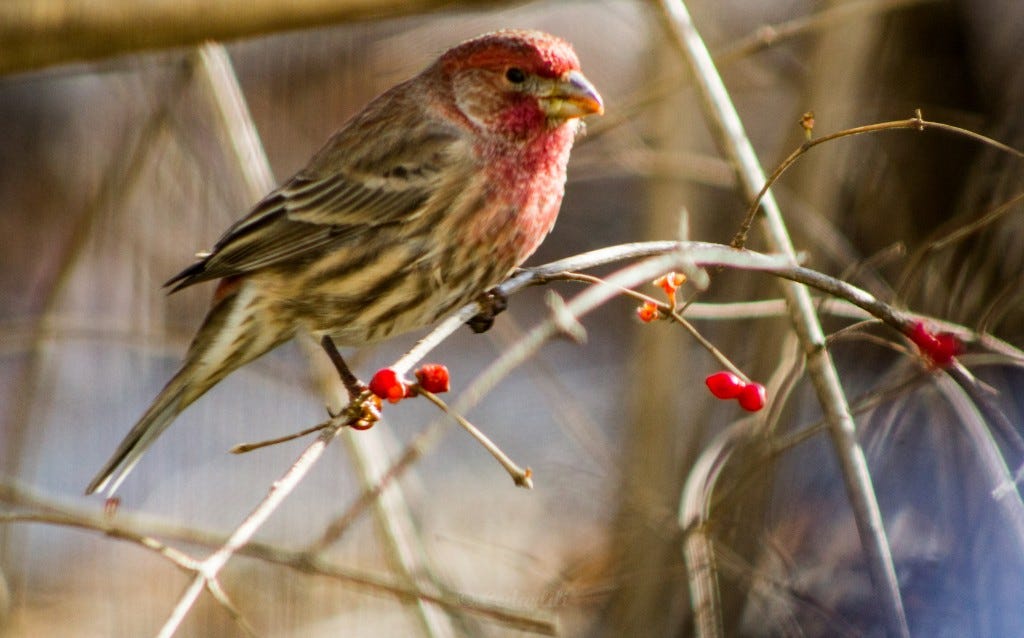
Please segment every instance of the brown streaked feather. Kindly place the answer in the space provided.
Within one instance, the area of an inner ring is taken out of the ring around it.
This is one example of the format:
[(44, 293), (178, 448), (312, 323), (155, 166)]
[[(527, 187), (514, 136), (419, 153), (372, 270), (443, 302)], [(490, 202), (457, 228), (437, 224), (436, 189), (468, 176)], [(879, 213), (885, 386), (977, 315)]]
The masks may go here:
[[(362, 236), (371, 235), (381, 226), (412, 221), (424, 211), (426, 204), (438, 194), (442, 175), (455, 164), (462, 163), (467, 172), (474, 168), (466, 160), (470, 149), (455, 129), (421, 124), (385, 157), (374, 158), (380, 163), (378, 174), (361, 174), (357, 168), (336, 166), (329, 172), (322, 169), (323, 163), (340, 149), (351, 146), (351, 129), (346, 129), (347, 136), (335, 136), (306, 168), (257, 204), (247, 216), (228, 229), (210, 253), (166, 282), (173, 292), (200, 282), (241, 274), (299, 259), (306, 259), (312, 252), (326, 250), (348, 242), (358, 242)], [(365, 158), (350, 158), (350, 164), (361, 165)], [(433, 201), (430, 208), (438, 208), (438, 203)], [(450, 192), (447, 197), (456, 197), (458, 193)], [(376, 131), (361, 131), (369, 136)], [(372, 121), (364, 124), (372, 130)]]

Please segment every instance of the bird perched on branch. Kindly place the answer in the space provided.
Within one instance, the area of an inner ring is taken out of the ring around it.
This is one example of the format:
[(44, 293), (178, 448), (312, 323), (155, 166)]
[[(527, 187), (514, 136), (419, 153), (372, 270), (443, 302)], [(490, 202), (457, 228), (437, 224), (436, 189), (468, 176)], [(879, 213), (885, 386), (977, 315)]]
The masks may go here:
[(172, 292), (204, 281), (218, 280), (211, 308), (189, 348), (182, 367), (165, 386), (87, 488), (87, 494), (103, 489), (112, 494), (151, 444), (183, 410), (231, 372), (302, 332), (347, 346), (367, 344), (428, 325), (496, 286), (535, 251), (553, 226), (562, 201), (568, 157), (583, 116), (603, 113), (602, 98), (582, 73), (571, 44), (543, 32), (505, 30), (479, 36), (450, 49), (418, 75), (382, 94), (338, 131), (302, 170), (259, 202), (250, 213), (228, 229), (211, 251), (167, 282)]

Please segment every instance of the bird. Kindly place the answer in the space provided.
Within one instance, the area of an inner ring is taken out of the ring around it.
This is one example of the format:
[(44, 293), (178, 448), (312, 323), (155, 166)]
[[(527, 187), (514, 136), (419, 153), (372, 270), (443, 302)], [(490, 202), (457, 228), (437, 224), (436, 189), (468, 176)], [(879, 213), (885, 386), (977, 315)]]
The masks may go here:
[(604, 113), (603, 99), (583, 73), (572, 45), (557, 36), (535, 30), (500, 30), (469, 39), (448, 49), (420, 73), (382, 93), (332, 135), (306, 166), (261, 200), (198, 259), (164, 284), (172, 293), (202, 282), (217, 281), (208, 313), (189, 346), (183, 362), (85, 489), (88, 495), (101, 490), (112, 496), (145, 452), (182, 411), (230, 373), (300, 334), (350, 347), (373, 343), (430, 325), (501, 283), (537, 249), (554, 225), (563, 198), (568, 158), (585, 116)]

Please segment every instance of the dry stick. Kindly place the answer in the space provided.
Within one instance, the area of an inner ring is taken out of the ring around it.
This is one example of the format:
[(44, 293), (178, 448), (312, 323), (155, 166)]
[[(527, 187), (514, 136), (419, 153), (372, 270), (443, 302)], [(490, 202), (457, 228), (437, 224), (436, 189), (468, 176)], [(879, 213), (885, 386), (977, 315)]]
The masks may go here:
[(717, 65), (721, 67), (770, 47), (780, 42), (793, 37), (847, 24), (854, 18), (863, 17), (874, 17), (894, 10), (907, 8), (927, 2), (935, 2), (939, 0), (863, 0), (851, 2), (846, 2), (803, 16), (774, 25), (763, 25), (750, 34), (715, 52), (713, 56)]
[[(871, 577), (880, 601), (885, 626), (890, 637), (909, 637), (909, 631), (890, 550), (863, 450), (857, 441), (855, 425), (836, 370), (824, 343), (824, 336), (807, 289), (801, 286), (789, 285), (783, 287), (794, 325), (807, 357), (808, 372), (829, 421), (834, 450), (839, 459)], [(794, 250), (777, 203), (767, 189), (767, 181), (737, 112), (701, 38), (682, 0), (662, 0), (663, 14), (687, 64), (692, 69), (707, 117), (725, 154), (735, 167), (746, 198), (755, 203), (763, 196), (764, 230), (772, 249), (794, 257)], [(712, 624), (699, 629), (706, 629), (705, 635), (721, 635), (718, 627)]]
[(982, 311), (976, 322), (976, 328), (978, 332), (987, 333), (992, 330), (991, 326), (996, 326), (1013, 308), (1012, 299), (1022, 294), (1024, 287), (1024, 276), (1019, 275), (1007, 280), (1002, 289), (994, 295), (992, 299)]
[(311, 427), (288, 435), (256, 442), (239, 444), (232, 447), (229, 451), (232, 454), (242, 454), (266, 447), (291, 441), (321, 430), (328, 425), (331, 421), (326, 421)]
[(748, 417), (734, 423), (713, 438), (700, 454), (688, 474), (681, 496), (679, 510), (679, 524), (684, 533), (683, 551), (691, 586), (690, 596), (695, 625), (699, 636), (706, 637), (725, 636), (720, 605), (717, 574), (714, 558), (715, 552), (705, 523), (710, 517), (711, 493), (734, 448), (754, 433), (757, 421), (754, 417)]
[(529, 468), (524, 469), (520, 467), (491, 440), (465, 417), (451, 409), (441, 398), (432, 392), (419, 388), (416, 393), (423, 395), (429, 401), (438, 407), (443, 412), (449, 416), (484, 447), (505, 470), (517, 487), (524, 487), (529, 490), (533, 490), (533, 471)]
[[(620, 293), (646, 303), (654, 304), (660, 313), (676, 322), (689, 332), (691, 336), (723, 366), (747, 382), (751, 381), (746, 374), (737, 366), (719, 349), (699, 332), (696, 327), (675, 308), (650, 296), (628, 288), (621, 288)], [(603, 281), (600, 277), (573, 272), (569, 272), (557, 278), (566, 280), (596, 283)]]
[[(104, 525), (57, 509), (46, 508), (50, 511), (38, 512), (33, 511), (9, 513), (0, 513), (0, 524), (15, 523), (38, 523), (78, 528), (86, 530), (100, 530), (110, 537), (133, 542), (156, 553), (184, 571), (194, 573), (199, 567), (199, 562), (190, 556), (151, 537), (127, 529)], [(256, 636), (255, 632), (217, 581), (213, 580), (207, 583), (208, 590), (239, 626), (247, 636)]]
[[(434, 589), (443, 591), (444, 587), (435, 576), (403, 490), (397, 483), (389, 482), (387, 488), (382, 490), (372, 504), (375, 526), (389, 563), (396, 576), (410, 587), (419, 588), (422, 581), (431, 583)], [(372, 490), (385, 477), (390, 463), (388, 451), (390, 436), (385, 428), (367, 432), (347, 431), (342, 439), (348, 451), (353, 470), (357, 476), (362, 491)], [(456, 636), (455, 624), (449, 615), (451, 611), (421, 597), (417, 597), (404, 601), (418, 623), (420, 635), (431, 637)], [(335, 379), (335, 391), (340, 401), (343, 391)]]
[[(610, 474), (622, 473), (615, 463), (615, 455), (611, 441), (586, 411), (588, 398), (586, 394), (576, 392), (574, 388), (570, 388), (559, 371), (544, 357), (536, 357), (527, 372), (533, 385), (533, 389), (543, 395), (542, 403), (558, 406), (553, 415), (559, 427), (572, 442), (587, 454), (594, 463)], [(504, 350), (520, 339), (525, 332), (514, 317), (506, 316), (487, 333), (494, 342), (497, 350)]]
[(993, 419), (992, 408), (985, 403), (983, 395), (972, 399), (971, 394), (979, 394), (971, 389), (973, 384), (963, 369), (953, 368), (948, 376), (943, 376), (938, 379), (939, 388), (965, 428), (979, 458), (981, 467), (987, 476), (993, 498), (1002, 512), (1020, 552), (1024, 554), (1024, 503), (1016, 486), (1015, 478), (1009, 469), (986, 421)]
[[(1024, 153), (998, 141), (972, 131), (944, 123), (928, 121), (923, 119), (919, 109), (913, 118), (872, 124), (843, 130), (806, 141), (789, 155), (768, 177), (752, 199), (741, 227), (730, 244), (737, 247), (745, 246), (746, 237), (763, 200), (766, 213), (768, 208), (768, 192), (771, 186), (804, 154), (816, 146), (842, 138), (865, 134), (897, 130), (910, 130), (923, 131), (927, 129), (935, 129), (964, 136), (1020, 158), (1024, 158)], [(983, 218), (983, 224), (993, 222), (995, 217), (1005, 212), (1002, 205)], [(1024, 194), (1012, 199), (1008, 204), (1016, 203)]]
[[(209, 2), (205, 0), (149, 0), (142, 2), (114, 0), (98, 3), (93, 0), (37, 0), (33, 2), (0, 2), (0, 69), (0, 75), (74, 61), (102, 58), (145, 50), (192, 46), (209, 39), (226, 40), (265, 35), (283, 31), (423, 14), (454, 6), (452, 0), (295, 0), (286, 3), (275, 0), (248, 0), (244, 2)], [(458, 4), (463, 10), (469, 5), (481, 6), (498, 4), (497, 0), (464, 0)], [(124, 25), (146, 25), (141, 29), (126, 29)]]
[[(185, 543), (215, 548), (223, 545), (225, 538), (220, 534), (147, 520), (121, 512), (115, 520), (98, 513), (92, 508), (83, 508), (55, 501), (17, 484), (0, 483), (0, 501), (21, 508), (31, 508), (31, 511), (0, 514), (0, 522), (53, 524), (101, 533), (111, 538), (131, 542), (165, 557), (186, 571), (194, 572), (199, 562), (158, 540), (158, 536)], [(516, 629), (549, 635), (555, 635), (555, 625), (551, 620), (526, 610), (514, 609), (477, 598), (465, 593), (451, 594), (429, 592), (401, 584), (376, 573), (339, 566), (307, 553), (253, 541), (240, 550), (241, 554), (308, 574), (330, 578), (376, 592), (403, 598), (421, 598), (456, 611), (462, 611), (500, 622)]]
[(272, 484), (267, 495), (233, 532), (222, 546), (201, 562), (192, 583), (188, 586), (158, 634), (158, 638), (171, 638), (209, 581), (213, 581), (230, 558), (242, 547), (250, 541), (252, 537), (304, 477), (320, 457), (327, 445), (341, 430), (346, 421), (340, 419), (334, 419), (313, 444), (306, 449), (280, 479)]
[[(903, 295), (911, 285), (914, 280), (926, 257), (931, 253), (942, 249), (955, 243), (997, 221), (1010, 211), (1014, 206), (1024, 200), (1024, 191), (993, 208), (976, 220), (966, 224), (959, 224), (950, 232), (943, 234), (946, 224), (933, 231), (929, 236), (937, 238), (927, 242), (912, 254), (896, 289)], [(983, 318), (979, 321), (979, 325), (984, 325), (984, 316), (988, 313), (983, 313)]]
[(254, 638), (258, 635), (254, 628), (249, 623), (237, 607), (230, 598), (218, 580), (214, 579), (207, 583), (207, 589), (214, 598), (227, 612), (232, 619), (236, 622), (246, 635)]
[[(775, 24), (762, 25), (746, 36), (713, 53), (713, 57), (720, 68), (728, 66), (738, 60), (795, 37), (842, 24), (855, 17), (872, 17), (891, 11), (910, 7), (927, 2), (936, 2), (940, 0), (862, 0), (858, 2), (848, 2), (808, 15)], [(594, 124), (588, 125), (587, 136), (580, 141), (584, 144), (623, 124), (634, 122), (640, 110), (672, 95), (685, 84), (686, 78), (683, 73), (655, 84), (656, 88), (628, 98), (611, 113), (607, 114)]]
[(378, 479), (371, 489), (363, 490), (358, 498), (340, 515), (336, 517), (329, 523), (320, 537), (305, 550), (307, 555), (314, 556), (339, 540), (348, 529), (394, 480), (398, 478), (430, 449), (438, 431), (435, 427), (422, 432), (409, 444), (397, 460), (384, 472), (379, 475)]

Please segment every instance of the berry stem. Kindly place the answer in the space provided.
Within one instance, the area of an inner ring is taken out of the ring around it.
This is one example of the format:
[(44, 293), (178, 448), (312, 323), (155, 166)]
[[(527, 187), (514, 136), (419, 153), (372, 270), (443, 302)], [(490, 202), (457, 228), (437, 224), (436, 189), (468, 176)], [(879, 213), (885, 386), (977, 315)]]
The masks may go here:
[(521, 468), (482, 432), (464, 417), (451, 409), (445, 402), (433, 393), (421, 388), (419, 393), (429, 400), (454, 420), (481, 444), (502, 466), (510, 475), (516, 486), (528, 489), (533, 489), (531, 468)]

